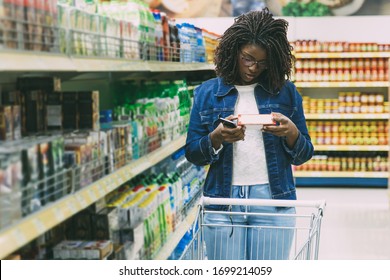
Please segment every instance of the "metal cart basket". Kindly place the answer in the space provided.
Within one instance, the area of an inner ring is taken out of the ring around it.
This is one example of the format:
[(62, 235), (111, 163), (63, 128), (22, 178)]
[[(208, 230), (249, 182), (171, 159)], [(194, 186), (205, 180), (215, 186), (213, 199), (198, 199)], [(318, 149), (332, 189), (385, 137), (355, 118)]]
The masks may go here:
[[(325, 205), (325, 200), (313, 201), (258, 199), (238, 199), (202, 197), (198, 207), (198, 213), (192, 229), (192, 239), (179, 259), (185, 260), (226, 259), (251, 259), (278, 260), (282, 259), (305, 260), (318, 259), (320, 238), (321, 222)], [(225, 205), (228, 211), (219, 211), (207, 210), (216, 205)], [(254, 207), (262, 211), (247, 211), (250, 207)], [(260, 221), (266, 221), (259, 223), (246, 223), (251, 220)], [(225, 222), (218, 222), (220, 220)]]

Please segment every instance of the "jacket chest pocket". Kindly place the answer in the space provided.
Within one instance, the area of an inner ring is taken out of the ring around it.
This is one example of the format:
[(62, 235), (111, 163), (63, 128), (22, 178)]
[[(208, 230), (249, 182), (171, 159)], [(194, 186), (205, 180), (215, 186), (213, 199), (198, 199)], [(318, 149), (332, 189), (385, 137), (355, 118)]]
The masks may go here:
[(273, 112), (281, 113), (282, 114), (287, 117), (292, 118), (297, 109), (297, 108), (290, 105), (282, 104), (270, 104), (269, 107), (270, 113)]
[(234, 110), (216, 109), (210, 109), (212, 110), (208, 110), (200, 112), (200, 116), (201, 122), (202, 125), (207, 127), (210, 132), (214, 130), (218, 125), (219, 124), (218, 119), (222, 117), (223, 118), (225, 118), (233, 114)]

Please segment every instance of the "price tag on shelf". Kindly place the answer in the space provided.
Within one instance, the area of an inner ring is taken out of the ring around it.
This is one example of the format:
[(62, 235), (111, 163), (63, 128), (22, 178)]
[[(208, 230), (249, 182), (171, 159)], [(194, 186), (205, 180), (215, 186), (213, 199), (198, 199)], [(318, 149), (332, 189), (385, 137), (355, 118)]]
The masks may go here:
[(117, 182), (118, 182), (119, 185), (122, 185), (125, 181), (125, 179), (124, 181), (122, 177), (119, 177)]
[(386, 146), (376, 146), (366, 145), (361, 149), (362, 151), (364, 147), (364, 150), (373, 151), (388, 151), (389, 148)]
[(53, 210), (54, 216), (57, 223), (59, 223), (65, 220), (65, 217), (64, 213), (62, 209), (58, 207), (55, 207)]
[(365, 174), (362, 172), (352, 172), (352, 177), (357, 178), (366, 178)]
[(47, 230), (47, 228), (41, 220), (40, 218), (33, 218), (32, 220), (32, 224), (33, 224), (37, 232), (38, 233), (34, 235), (39, 235), (43, 233)]
[(99, 197), (102, 197), (106, 195), (105, 186), (104, 182), (100, 182), (102, 183), (97, 184), (97, 190)]
[(327, 53), (317, 53), (319, 54), (314, 54), (313, 53), (312, 58), (317, 58), (315, 57), (322, 58), (328, 58), (329, 56), (329, 54)]
[(113, 183), (111, 179), (109, 182), (105, 182), (104, 187), (104, 189), (105, 195), (112, 191), (112, 187)]
[(132, 164), (131, 166), (133, 173), (138, 175), (150, 167), (150, 164), (144, 159), (139, 159), (136, 164)]
[(324, 177), (324, 173), (322, 172), (309, 172), (308, 176), (309, 175), (311, 177)]
[(16, 229), (12, 230), (12, 234), (11, 235), (16, 242), (17, 244), (17, 246), (21, 246), (25, 244), (27, 241), (26, 235), (18, 228), (14, 228)]
[(125, 172), (122, 172), (119, 174), (119, 178), (120, 184), (126, 183), (124, 182), (128, 181), (128, 178), (126, 173)]
[(88, 190), (88, 194), (91, 201), (94, 202), (97, 200), (97, 196), (94, 189), (91, 189), (94, 188), (95, 188), (96, 185), (93, 185), (92, 188), (89, 188)]
[(73, 200), (70, 200), (67, 202), (67, 206), (71, 213), (74, 214), (78, 212), (79, 210), (79, 208), (78, 208)]
[(85, 198), (83, 193), (78, 195), (77, 196), (76, 198), (80, 205), (80, 208), (78, 209), (82, 209), (88, 206), (88, 203)]
[(319, 82), (317, 83), (313, 83), (314, 86), (321, 87), (329, 87), (330, 83), (328, 82)]

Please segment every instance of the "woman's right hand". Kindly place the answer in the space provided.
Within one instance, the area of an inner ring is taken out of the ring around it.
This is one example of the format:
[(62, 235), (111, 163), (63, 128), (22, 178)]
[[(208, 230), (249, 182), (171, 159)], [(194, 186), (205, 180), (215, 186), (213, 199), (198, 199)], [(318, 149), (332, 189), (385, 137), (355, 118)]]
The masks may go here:
[[(238, 126), (235, 128), (231, 128), (224, 126), (221, 122), (214, 131), (210, 135), (212, 143), (214, 149), (218, 149), (224, 141), (225, 142), (232, 143), (237, 141), (244, 140), (245, 136), (245, 126)], [(231, 120), (234, 120), (238, 118), (230, 114), (230, 116), (225, 119)]]

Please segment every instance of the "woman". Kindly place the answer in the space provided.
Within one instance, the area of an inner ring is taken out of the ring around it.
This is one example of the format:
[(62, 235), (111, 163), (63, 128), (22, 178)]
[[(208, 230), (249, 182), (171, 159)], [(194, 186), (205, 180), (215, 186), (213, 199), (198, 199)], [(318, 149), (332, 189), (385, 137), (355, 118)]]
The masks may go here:
[[(292, 173), (291, 164), (299, 165), (309, 160), (313, 154), (313, 146), (309, 137), (302, 105), (302, 99), (293, 83), (289, 81), (294, 58), (287, 37), (288, 23), (282, 19), (275, 19), (266, 7), (260, 11), (251, 11), (236, 18), (234, 24), (225, 31), (215, 52), (215, 61), (217, 77), (204, 82), (195, 90), (185, 150), (187, 159), (197, 165), (211, 165), (202, 191), (204, 196), (213, 197), (230, 198), (283, 199), (296, 200), (296, 192)], [(205, 228), (207, 255), (209, 259), (288, 259), (293, 235), (291, 228), (295, 225), (294, 219), (284, 219), (273, 216), (225, 215), (205, 215), (205, 222), (219, 226)], [(221, 117), (234, 120), (238, 114), (272, 114), (273, 121), (278, 124), (274, 126), (239, 126), (230, 129), (217, 121)], [(228, 211), (285, 213), (295, 214), (295, 208), (277, 207), (248, 207), (211, 206), (212, 210)], [(256, 224), (286, 228), (280, 232), (255, 228)], [(238, 227), (224, 226), (234, 224)], [(246, 230), (245, 225), (251, 226)]]

